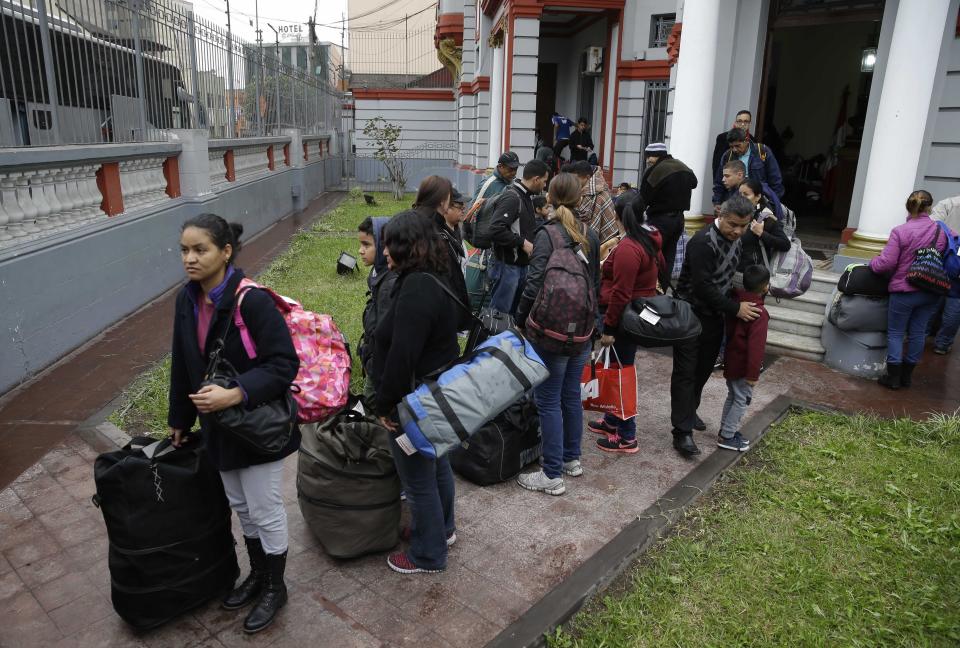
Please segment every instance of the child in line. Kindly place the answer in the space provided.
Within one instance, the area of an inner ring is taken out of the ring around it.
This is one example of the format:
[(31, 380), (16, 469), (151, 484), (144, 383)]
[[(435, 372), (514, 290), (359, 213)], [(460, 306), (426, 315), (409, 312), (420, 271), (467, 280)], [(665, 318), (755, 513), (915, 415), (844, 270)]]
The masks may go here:
[(747, 322), (734, 317), (728, 317), (726, 325), (726, 347), (724, 373), (728, 388), (728, 395), (724, 405), (718, 440), (718, 448), (743, 452), (749, 449), (749, 441), (742, 436), (739, 430), (742, 418), (751, 402), (753, 390), (759, 379), (765, 350), (769, 319), (769, 315), (764, 306), (764, 298), (769, 288), (770, 273), (763, 265), (751, 265), (744, 269), (743, 280), (744, 289), (735, 289), (737, 302), (749, 301), (760, 309), (760, 315), (757, 319)]
[(396, 274), (388, 268), (383, 242), (383, 231), (390, 217), (368, 217), (358, 226), (359, 256), (364, 266), (373, 267), (368, 277), (368, 288), (367, 299), (362, 318), (363, 334), (358, 349), (363, 370), (366, 378), (363, 397), (366, 403), (371, 404), (375, 401), (377, 378), (373, 371), (373, 363), (374, 345), (372, 344), (374, 333), (379, 322), (389, 310), (391, 304), (393, 288), (396, 281)]
[(535, 213), (536, 229), (538, 229), (544, 225), (550, 218), (550, 207), (547, 202), (546, 197), (542, 195), (536, 195), (531, 198)]

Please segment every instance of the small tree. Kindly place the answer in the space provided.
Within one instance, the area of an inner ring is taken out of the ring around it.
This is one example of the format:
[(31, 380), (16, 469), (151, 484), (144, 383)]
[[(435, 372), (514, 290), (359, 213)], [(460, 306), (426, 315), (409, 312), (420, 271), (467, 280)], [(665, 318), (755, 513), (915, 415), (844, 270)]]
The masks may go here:
[(387, 122), (382, 117), (375, 117), (367, 122), (363, 129), (363, 134), (373, 141), (374, 157), (384, 163), (393, 187), (394, 199), (399, 200), (403, 199), (406, 182), (405, 170), (403, 161), (399, 155), (399, 142), (401, 138), (402, 130), (400, 126)]

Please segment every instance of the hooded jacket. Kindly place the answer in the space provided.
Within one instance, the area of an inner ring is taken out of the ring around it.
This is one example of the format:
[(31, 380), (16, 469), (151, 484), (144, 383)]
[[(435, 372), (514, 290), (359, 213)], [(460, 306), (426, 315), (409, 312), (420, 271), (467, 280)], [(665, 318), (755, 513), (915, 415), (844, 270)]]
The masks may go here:
[(894, 228), (891, 232), (888, 241), (879, 256), (872, 259), (869, 265), (874, 272), (890, 277), (889, 292), (914, 292), (919, 290), (907, 282), (907, 275), (919, 249), (934, 244), (941, 253), (947, 247), (947, 238), (941, 229), (927, 214), (923, 213)]
[(673, 215), (689, 209), (692, 191), (698, 186), (698, 180), (693, 171), (682, 162), (668, 155), (646, 170), (643, 175), (639, 195), (634, 204), (636, 213), (643, 214), (645, 210), (649, 218), (667, 214)]
[(750, 228), (741, 236), (742, 248), (738, 270), (742, 272), (750, 265), (762, 265), (766, 267), (761, 250), (761, 244), (767, 253), (767, 259), (770, 260), (775, 252), (788, 252), (791, 247), (791, 241), (785, 234), (782, 222), (776, 218), (768, 208), (755, 210), (753, 220), (763, 222), (763, 234), (759, 238)]
[(769, 319), (769, 315), (764, 306), (764, 296), (744, 290), (738, 289), (733, 292), (736, 302), (751, 302), (760, 309), (761, 313), (757, 319), (747, 322), (728, 314), (726, 320), (726, 350), (724, 354), (724, 377), (729, 380), (745, 379), (751, 381), (758, 381), (765, 350)]
[(389, 269), (384, 253), (383, 236), (383, 229), (390, 219), (389, 217), (376, 217), (372, 219), (375, 248), (375, 259), (373, 267), (368, 277), (368, 287), (367, 300), (362, 317), (363, 333), (358, 350), (364, 372), (376, 387), (377, 380), (373, 372), (373, 358), (374, 350), (373, 337), (378, 323), (391, 306), (393, 289), (397, 278), (396, 273)]
[[(760, 143), (749, 141), (749, 148), (750, 155), (748, 163), (747, 177), (758, 181), (767, 186), (778, 199), (783, 197), (784, 191), (781, 172), (777, 161), (769, 147)], [(723, 184), (722, 177), (724, 164), (731, 160), (739, 160), (740, 156), (728, 149), (721, 157), (720, 163), (714, 175), (713, 204), (721, 204), (730, 193)]]

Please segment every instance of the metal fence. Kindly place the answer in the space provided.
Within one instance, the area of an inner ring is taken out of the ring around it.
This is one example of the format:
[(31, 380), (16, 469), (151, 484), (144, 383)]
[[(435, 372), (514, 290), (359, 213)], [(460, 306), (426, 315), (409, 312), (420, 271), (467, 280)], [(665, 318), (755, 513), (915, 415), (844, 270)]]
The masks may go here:
[(453, 88), (452, 74), (439, 62), (437, 47), (434, 42), (434, 28), (431, 26), (408, 30), (355, 31), (350, 33), (350, 86), (356, 88)]
[(0, 0), (0, 146), (25, 146), (89, 143), (163, 141), (170, 128), (206, 128), (212, 138), (241, 137), (275, 134), (282, 128), (297, 127), (308, 133), (328, 132), (339, 126), (342, 97), (328, 78), (311, 75), (280, 60), (279, 49), (267, 44), (260, 46), (234, 37), (229, 30), (194, 14), (187, 3), (165, 0)]

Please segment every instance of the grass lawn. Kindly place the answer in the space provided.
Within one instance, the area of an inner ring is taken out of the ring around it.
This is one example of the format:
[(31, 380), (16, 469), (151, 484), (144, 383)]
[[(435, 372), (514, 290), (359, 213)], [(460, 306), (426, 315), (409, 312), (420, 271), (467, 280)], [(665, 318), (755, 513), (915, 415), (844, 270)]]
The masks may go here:
[(960, 417), (935, 417), (923, 423), (797, 412), (775, 426), (762, 443), (700, 500), (670, 535), (655, 546), (599, 600), (594, 600), (548, 642), (553, 648), (643, 646), (956, 646), (960, 641)]
[[(289, 249), (255, 279), (282, 294), (298, 300), (309, 310), (331, 314), (349, 341), (354, 357), (352, 388), (356, 393), (363, 390), (363, 381), (355, 351), (362, 332), (361, 317), (365, 302), (368, 270), (362, 266), (358, 272), (348, 276), (341, 276), (336, 273), (336, 262), (342, 250), (357, 256), (358, 243), (355, 229), (366, 216), (391, 215), (409, 207), (412, 200), (396, 201), (388, 194), (375, 193), (376, 206), (367, 206), (358, 192), (353, 192), (335, 209), (320, 218), (311, 229), (300, 232), (293, 237)], [(169, 383), (169, 357), (136, 379), (123, 395), (121, 405), (108, 419), (129, 434), (166, 435), (167, 392)]]

